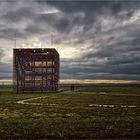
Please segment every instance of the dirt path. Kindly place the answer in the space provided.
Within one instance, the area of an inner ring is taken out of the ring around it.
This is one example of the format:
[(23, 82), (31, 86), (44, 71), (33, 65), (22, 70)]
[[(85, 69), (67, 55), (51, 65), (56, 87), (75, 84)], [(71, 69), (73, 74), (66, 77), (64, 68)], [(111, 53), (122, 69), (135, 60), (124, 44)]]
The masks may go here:
[[(30, 101), (38, 99), (46, 98), (49, 96), (41, 96), (39, 97), (31, 98), (23, 100), (17, 101), (16, 103), (24, 105), (49, 105), (53, 106), (51, 105), (55, 106), (57, 104), (47, 104), (35, 103), (31, 103), (27, 102)], [(118, 105), (108, 104), (110, 105), (104, 104), (90, 104), (87, 106), (92, 107), (107, 107), (111, 108), (115, 107), (128, 108), (135, 108), (140, 106), (132, 105)], [(123, 94), (110, 94), (113, 95), (120, 95), (124, 96), (122, 95), (129, 96), (135, 96), (135, 95), (131, 94), (127, 95)], [(102, 93), (93, 93), (96, 94), (103, 94), (107, 95), (109, 93), (104, 92)], [(136, 95), (137, 96), (140, 96), (140, 95)], [(63, 93), (65, 93), (64, 91)], [(67, 91), (66, 93), (68, 93)], [(76, 92), (75, 94), (77, 94)]]
[[(41, 97), (29, 98), (29, 99), (21, 100), (16, 102), (16, 103), (18, 103), (18, 104), (22, 104), (22, 105), (45, 105), (40, 103), (30, 103), (28, 101), (36, 100), (37, 99), (47, 98), (48, 96), (40, 96)], [(48, 104), (48, 105), (55, 105), (55, 104)], [(46, 105), (46, 104), (45, 104)]]
[(133, 105), (110, 105), (112, 104), (107, 105), (103, 104), (104, 105), (98, 104), (91, 104), (87, 106), (92, 107), (107, 107), (111, 108), (115, 107), (128, 108), (135, 108), (139, 106)]

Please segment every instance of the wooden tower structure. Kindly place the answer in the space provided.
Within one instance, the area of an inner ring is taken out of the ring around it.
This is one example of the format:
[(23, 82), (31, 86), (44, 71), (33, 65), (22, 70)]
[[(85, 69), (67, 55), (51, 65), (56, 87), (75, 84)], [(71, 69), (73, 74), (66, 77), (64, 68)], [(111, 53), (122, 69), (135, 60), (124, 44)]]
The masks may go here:
[(58, 91), (59, 77), (59, 55), (57, 51), (53, 48), (41, 48), (27, 49), (21, 48), (23, 49), (14, 49), (13, 51), (14, 55), (13, 62), (13, 76), (14, 88), (17, 93), (28, 92), (56, 92)]

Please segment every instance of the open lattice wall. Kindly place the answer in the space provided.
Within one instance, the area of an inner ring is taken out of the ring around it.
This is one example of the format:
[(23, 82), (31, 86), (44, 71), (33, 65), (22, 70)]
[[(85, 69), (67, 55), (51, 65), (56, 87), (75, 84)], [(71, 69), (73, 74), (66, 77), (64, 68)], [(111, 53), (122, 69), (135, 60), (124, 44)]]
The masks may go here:
[(52, 49), (14, 49), (13, 70), (13, 74), (14, 88), (16, 91), (17, 92), (54, 92), (58, 91), (59, 75), (59, 56), (58, 52), (54, 49), (50, 48)]

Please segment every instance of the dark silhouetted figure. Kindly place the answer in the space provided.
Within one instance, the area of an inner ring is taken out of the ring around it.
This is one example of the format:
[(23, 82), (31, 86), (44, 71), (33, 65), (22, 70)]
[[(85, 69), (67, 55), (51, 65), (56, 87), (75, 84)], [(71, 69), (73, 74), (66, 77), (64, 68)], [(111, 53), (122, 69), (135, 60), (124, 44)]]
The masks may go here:
[(74, 91), (75, 86), (73, 85), (71, 85), (71, 91)]

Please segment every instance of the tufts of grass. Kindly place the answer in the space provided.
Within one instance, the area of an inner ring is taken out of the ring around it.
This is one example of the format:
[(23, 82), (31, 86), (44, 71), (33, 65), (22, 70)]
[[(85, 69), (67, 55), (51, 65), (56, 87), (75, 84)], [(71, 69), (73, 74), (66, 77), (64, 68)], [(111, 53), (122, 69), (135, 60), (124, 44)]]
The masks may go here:
[[(55, 94), (30, 93), (22, 94), (17, 94), (13, 92), (5, 92), (1, 91), (0, 94), (0, 139), (97, 139), (120, 139), (140, 139), (140, 107), (134, 108), (121, 108), (117, 106), (113, 108), (93, 107), (87, 106), (90, 104), (100, 104), (135, 105), (140, 106), (140, 96), (134, 96), (108, 95), (87, 93), (82, 94), (61, 94), (63, 93)], [(27, 102), (40, 103), (44, 105), (27, 105), (17, 104), (16, 101), (32, 98), (39, 97), (38, 96), (47, 97), (45, 98), (29, 101)], [(130, 90), (131, 94), (137, 93), (134, 90)], [(122, 90), (121, 88), (119, 93), (121, 94)], [(56, 105), (50, 105), (54, 103)]]

